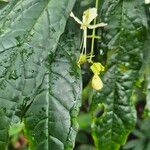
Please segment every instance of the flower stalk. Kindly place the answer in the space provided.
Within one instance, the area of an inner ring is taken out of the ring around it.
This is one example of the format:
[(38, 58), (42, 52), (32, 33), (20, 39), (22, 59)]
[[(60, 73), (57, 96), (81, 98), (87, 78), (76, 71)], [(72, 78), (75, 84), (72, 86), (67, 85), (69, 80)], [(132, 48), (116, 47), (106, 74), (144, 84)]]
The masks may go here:
[[(71, 12), (70, 16), (79, 24), (80, 24), (80, 29), (84, 30), (83, 31), (83, 37), (81, 43), (81, 53), (78, 61), (78, 65), (80, 68), (80, 64), (81, 65), (88, 61), (91, 65), (90, 69), (91, 69), (94, 75), (92, 79), (92, 87), (96, 90), (100, 90), (103, 86), (103, 84), (99, 76), (101, 71), (104, 71), (104, 68), (101, 63), (97, 62), (93, 62), (92, 58), (95, 56), (93, 56), (94, 52), (94, 43), (95, 39), (100, 39), (100, 37), (96, 35), (96, 28), (100, 27), (104, 27), (108, 24), (104, 23), (97, 23), (96, 17), (98, 16), (97, 9), (98, 11), (99, 0), (96, 0), (96, 3), (95, 8), (90, 8), (83, 12), (82, 21)], [(87, 38), (92, 38), (91, 49), (91, 51), (88, 55), (86, 51), (87, 49)], [(87, 35), (87, 29), (92, 29), (92, 35)], [(89, 24), (94, 20), (94, 24), (93, 25)]]

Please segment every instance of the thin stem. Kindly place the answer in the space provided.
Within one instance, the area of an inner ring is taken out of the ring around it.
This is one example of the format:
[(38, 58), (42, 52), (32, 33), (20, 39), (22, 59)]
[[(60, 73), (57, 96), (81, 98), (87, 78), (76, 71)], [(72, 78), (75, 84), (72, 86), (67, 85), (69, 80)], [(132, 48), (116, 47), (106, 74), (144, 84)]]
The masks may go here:
[[(91, 53), (90, 60), (88, 61), (92, 62), (92, 58), (94, 51), (94, 45), (95, 37), (96, 29), (94, 27), (92, 34), (92, 38), (91, 49)], [(96, 7), (98, 9), (99, 0), (96, 0), (95, 8)], [(96, 25), (96, 17), (94, 20), (94, 25)]]
[(85, 27), (84, 32), (84, 45), (85, 53), (86, 55), (87, 43), (87, 27)]
[(82, 49), (81, 53), (83, 54), (83, 46), (84, 36), (83, 34), (81, 42), (80, 49)]

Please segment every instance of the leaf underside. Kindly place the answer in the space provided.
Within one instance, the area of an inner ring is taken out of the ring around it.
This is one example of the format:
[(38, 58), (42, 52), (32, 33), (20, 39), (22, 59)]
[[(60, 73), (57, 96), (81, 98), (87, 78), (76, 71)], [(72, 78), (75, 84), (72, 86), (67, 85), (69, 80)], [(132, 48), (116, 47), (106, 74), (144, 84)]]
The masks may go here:
[[(105, 0), (99, 14), (101, 17), (102, 21), (108, 23), (108, 25), (102, 33), (102, 47), (104, 44), (104, 51), (108, 50), (107, 51), (107, 63), (106, 61), (107, 70), (105, 74), (103, 79), (104, 83), (104, 88), (100, 92), (96, 92), (93, 97), (93, 110), (97, 108), (99, 103), (104, 103), (104, 113), (100, 116), (94, 117), (93, 120), (92, 131), (93, 129), (93, 136), (97, 149), (102, 150), (118, 150), (120, 146), (124, 144), (130, 131), (134, 128), (136, 117), (135, 109), (132, 103), (131, 98), (134, 83), (138, 77), (138, 74), (141, 67), (142, 58), (141, 55), (143, 50), (145, 37), (146, 19), (144, 11), (144, 7), (142, 5), (143, 1), (139, 0), (128, 1), (124, 0)], [(93, 115), (95, 112), (93, 111)]]
[(66, 22), (76, 0), (65, 0), (57, 1), (57, 6), (55, 0), (11, 0), (0, 12), (0, 149), (3, 150), (7, 147), (9, 126), (16, 121), (15, 118), (21, 118), (25, 124), (27, 132), (31, 138), (30, 140), (31, 144), (31, 149), (42, 150), (40, 149), (51, 150), (55, 149), (59, 150), (68, 149), (72, 149), (74, 145), (75, 137), (77, 131), (76, 119), (80, 103), (80, 93), (81, 89), (80, 72), (76, 66), (74, 54), (72, 52), (72, 48), (64, 44), (63, 40), (64, 34), (60, 40), (60, 37), (65, 29)]

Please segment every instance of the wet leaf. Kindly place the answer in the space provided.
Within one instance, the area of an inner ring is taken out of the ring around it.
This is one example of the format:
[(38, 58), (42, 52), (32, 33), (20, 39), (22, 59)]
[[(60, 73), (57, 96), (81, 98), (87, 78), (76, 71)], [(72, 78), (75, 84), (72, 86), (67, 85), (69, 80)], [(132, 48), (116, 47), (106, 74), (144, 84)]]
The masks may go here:
[(138, 74), (140, 69), (142, 65), (142, 55), (144, 47), (144, 42), (146, 38), (146, 30), (147, 24), (142, 0), (125, 1), (115, 0), (105, 0), (100, 11), (99, 12), (99, 16), (101, 16), (102, 21), (108, 23), (107, 28), (101, 32), (102, 34), (102, 47), (107, 55), (106, 68), (106, 72), (103, 79), (104, 83), (104, 88), (100, 91), (95, 93), (93, 98), (93, 115), (95, 109), (97, 108), (99, 103), (103, 103), (105, 106), (104, 112), (101, 116), (95, 117), (93, 116), (93, 122), (92, 126), (93, 132), (93, 136), (96, 146), (98, 150), (119, 150), (120, 146), (124, 144), (130, 131), (134, 128), (136, 117), (135, 109), (131, 100), (132, 91), (134, 87), (134, 83), (138, 78)]
[(65, 28), (66, 22), (76, 0), (65, 0), (57, 1), (57, 6), (55, 0), (46, 0), (42, 1), (36, 0), (11, 0), (9, 4), (0, 12), (0, 26), (1, 30), (0, 41), (0, 149), (5, 149), (7, 145), (9, 126), (15, 116), (17, 116), (24, 121), (27, 132), (30, 137), (31, 149), (42, 150), (40, 149), (49, 150), (52, 148), (59, 150), (73, 148), (77, 129), (77, 124), (76, 119), (80, 103), (80, 94), (81, 88), (80, 73), (76, 64), (75, 55), (71, 52), (75, 51), (70, 46), (64, 43), (64, 38), (59, 39)]

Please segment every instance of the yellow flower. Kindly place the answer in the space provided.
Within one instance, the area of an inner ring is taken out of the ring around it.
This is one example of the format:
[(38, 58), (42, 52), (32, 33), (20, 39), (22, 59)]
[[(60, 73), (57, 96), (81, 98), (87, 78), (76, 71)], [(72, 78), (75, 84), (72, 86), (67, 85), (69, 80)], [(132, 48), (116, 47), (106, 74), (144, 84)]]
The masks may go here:
[(104, 71), (104, 67), (101, 63), (97, 62), (99, 63), (93, 63), (93, 64), (90, 68), (94, 74), (95, 74), (99, 75), (101, 71)]
[(95, 74), (92, 79), (92, 85), (93, 89), (98, 90), (102, 89), (103, 87), (103, 83), (99, 76), (100, 75)]
[(83, 27), (85, 25), (87, 28), (91, 22), (98, 16), (97, 11), (97, 9), (95, 8), (91, 8), (85, 11), (84, 12), (82, 18)]
[(87, 9), (87, 10), (83, 12), (82, 21), (73, 14), (73, 13), (72, 11), (70, 15), (73, 19), (74, 18), (75, 21), (81, 25), (81, 29), (85, 30), (83, 29), (87, 28), (92, 29), (100, 27), (104, 27), (108, 25), (105, 23), (99, 23), (95, 25), (90, 25), (91, 22), (98, 16), (97, 12), (97, 8), (91, 8)]
[(104, 71), (104, 67), (101, 63), (97, 62), (99, 63), (93, 63), (91, 67), (90, 68), (94, 74), (93, 78), (92, 79), (92, 86), (95, 90), (99, 90), (102, 89), (103, 85), (102, 81), (99, 76), (100, 72), (103, 71)]
[(80, 24), (80, 27), (83, 31), (83, 39), (81, 43), (82, 50), (82, 54), (85, 54), (86, 56), (87, 42), (87, 31), (88, 27), (90, 29), (94, 29), (100, 27), (104, 27), (108, 24), (104, 23), (99, 23), (94, 25), (90, 25), (91, 22), (98, 16), (97, 12), (97, 8), (89, 8), (89, 9), (83, 12), (82, 21), (77, 17), (73, 14), (73, 13), (72, 11), (70, 15), (73, 19), (74, 18), (75, 21)]

